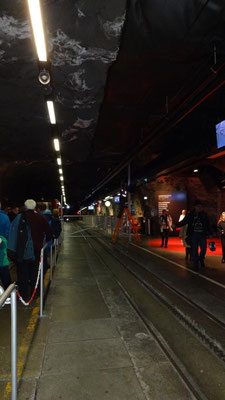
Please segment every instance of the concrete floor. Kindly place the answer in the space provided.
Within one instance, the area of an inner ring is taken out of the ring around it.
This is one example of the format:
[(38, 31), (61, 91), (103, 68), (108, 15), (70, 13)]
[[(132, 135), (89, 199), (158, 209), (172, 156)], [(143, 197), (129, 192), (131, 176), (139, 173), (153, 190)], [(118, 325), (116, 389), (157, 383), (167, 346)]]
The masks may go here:
[[(19, 304), (19, 336), (20, 352), (23, 352), (23, 338), (27, 336), (26, 344), (28, 348), (24, 362), (20, 369), (19, 400), (147, 400), (193, 400), (194, 398), (180, 379), (170, 363), (131, 306), (108, 270), (100, 261), (85, 239), (70, 236), (72, 228), (69, 223), (65, 228), (65, 235), (53, 281), (48, 295), (43, 318), (37, 321), (35, 329), (31, 329), (30, 319), (34, 316), (38, 304), (24, 310)], [(1, 323), (0, 338), (0, 398), (4, 400), (11, 399), (6, 389), (10, 371), (9, 326), (9, 310), (3, 308), (0, 312)], [(28, 347), (28, 338), (30, 342)]]

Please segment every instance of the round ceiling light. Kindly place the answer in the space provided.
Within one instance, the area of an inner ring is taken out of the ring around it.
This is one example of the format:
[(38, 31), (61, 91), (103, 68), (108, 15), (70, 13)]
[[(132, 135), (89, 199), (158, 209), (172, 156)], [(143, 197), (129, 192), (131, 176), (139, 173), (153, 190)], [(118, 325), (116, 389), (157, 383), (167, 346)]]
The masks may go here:
[(51, 78), (49, 72), (47, 70), (43, 69), (44, 70), (41, 70), (38, 77), (39, 81), (42, 85), (48, 85), (50, 81)]

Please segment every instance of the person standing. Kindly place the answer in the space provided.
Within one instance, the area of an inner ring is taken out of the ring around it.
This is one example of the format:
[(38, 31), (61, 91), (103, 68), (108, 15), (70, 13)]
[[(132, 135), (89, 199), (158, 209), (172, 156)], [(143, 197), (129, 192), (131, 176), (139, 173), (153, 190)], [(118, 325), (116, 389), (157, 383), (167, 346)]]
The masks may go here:
[(7, 255), (7, 242), (10, 226), (10, 221), (8, 217), (4, 211), (2, 211), (2, 204), (0, 201), (0, 277), (2, 284), (5, 290), (11, 283), (11, 278), (9, 270), (9, 261)]
[(19, 213), (19, 207), (13, 206), (11, 210), (8, 214), (8, 216), (10, 220), (11, 223), (14, 219)]
[(224, 263), (225, 263), (225, 211), (223, 211), (220, 216), (217, 226), (221, 237), (222, 254), (222, 258), (221, 262)]
[[(199, 266), (199, 261), (202, 268), (205, 266), (204, 262), (207, 246), (207, 236), (211, 234), (210, 224), (209, 223), (209, 219), (207, 213), (203, 211), (203, 207), (202, 202), (197, 200), (194, 204), (194, 209), (184, 217), (184, 219), (176, 224), (177, 227), (181, 227), (186, 225), (188, 225), (187, 230), (187, 234), (186, 239), (187, 243), (191, 244), (192, 254), (194, 265), (194, 269), (198, 272)], [(200, 247), (200, 253), (198, 252)]]
[[(181, 214), (179, 218), (179, 222), (181, 222), (185, 217), (187, 212), (186, 210), (182, 210)], [(181, 227), (180, 229), (179, 236), (183, 242), (184, 238), (184, 227)]]
[(160, 217), (160, 224), (161, 242), (161, 247), (165, 246), (165, 248), (167, 248), (168, 242), (168, 236), (169, 232), (173, 230), (172, 227), (172, 219), (167, 210), (165, 209), (162, 210), (162, 214)]
[[(40, 253), (44, 240), (48, 242), (52, 239), (53, 235), (52, 231), (46, 219), (35, 211), (36, 203), (32, 198), (25, 201), (26, 211), (18, 215), (11, 224), (8, 243), (8, 250), (13, 256), (15, 260), (17, 268), (17, 281), (20, 293), (25, 300), (29, 300), (29, 295), (33, 293), (37, 277), (40, 257)], [(31, 293), (29, 293), (29, 285), (30, 283)]]
[(2, 236), (7, 239), (8, 239), (8, 237), (10, 226), (10, 221), (8, 217), (5, 212), (5, 211), (2, 210), (2, 204), (0, 201), (0, 236)]

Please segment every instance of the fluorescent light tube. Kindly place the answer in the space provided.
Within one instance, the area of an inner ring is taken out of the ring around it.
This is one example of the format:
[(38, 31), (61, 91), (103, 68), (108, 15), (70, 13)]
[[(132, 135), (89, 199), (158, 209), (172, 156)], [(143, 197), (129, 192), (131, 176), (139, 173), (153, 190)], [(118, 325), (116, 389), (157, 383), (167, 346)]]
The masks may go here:
[(56, 121), (55, 114), (53, 101), (47, 101), (47, 104), (49, 116), (51, 124), (56, 124)]
[(60, 147), (59, 140), (58, 139), (54, 139), (53, 142), (54, 142), (54, 146), (56, 151), (60, 151)]
[(45, 39), (43, 25), (41, 13), (40, 3), (39, 0), (28, 0), (28, 4), (33, 32), (36, 48), (39, 61), (47, 62), (47, 55)]
[(62, 163), (61, 158), (57, 158), (57, 163), (58, 165), (62, 165)]

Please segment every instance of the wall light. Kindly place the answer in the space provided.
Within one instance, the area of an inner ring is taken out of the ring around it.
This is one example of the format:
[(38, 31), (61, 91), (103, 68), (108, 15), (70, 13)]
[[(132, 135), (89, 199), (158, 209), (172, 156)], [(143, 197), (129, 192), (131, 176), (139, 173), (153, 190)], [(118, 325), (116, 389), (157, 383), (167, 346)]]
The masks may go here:
[(57, 163), (58, 165), (62, 165), (62, 163), (61, 158), (57, 158)]
[(55, 114), (53, 101), (47, 101), (47, 105), (48, 109), (49, 117), (51, 124), (56, 124), (56, 121)]
[(54, 139), (53, 141), (54, 145), (56, 151), (60, 151), (60, 144), (58, 139)]
[(47, 55), (45, 39), (44, 34), (43, 24), (42, 20), (40, 4), (39, 0), (28, 0), (28, 4), (30, 15), (33, 32), (36, 48), (39, 61), (47, 62)]

